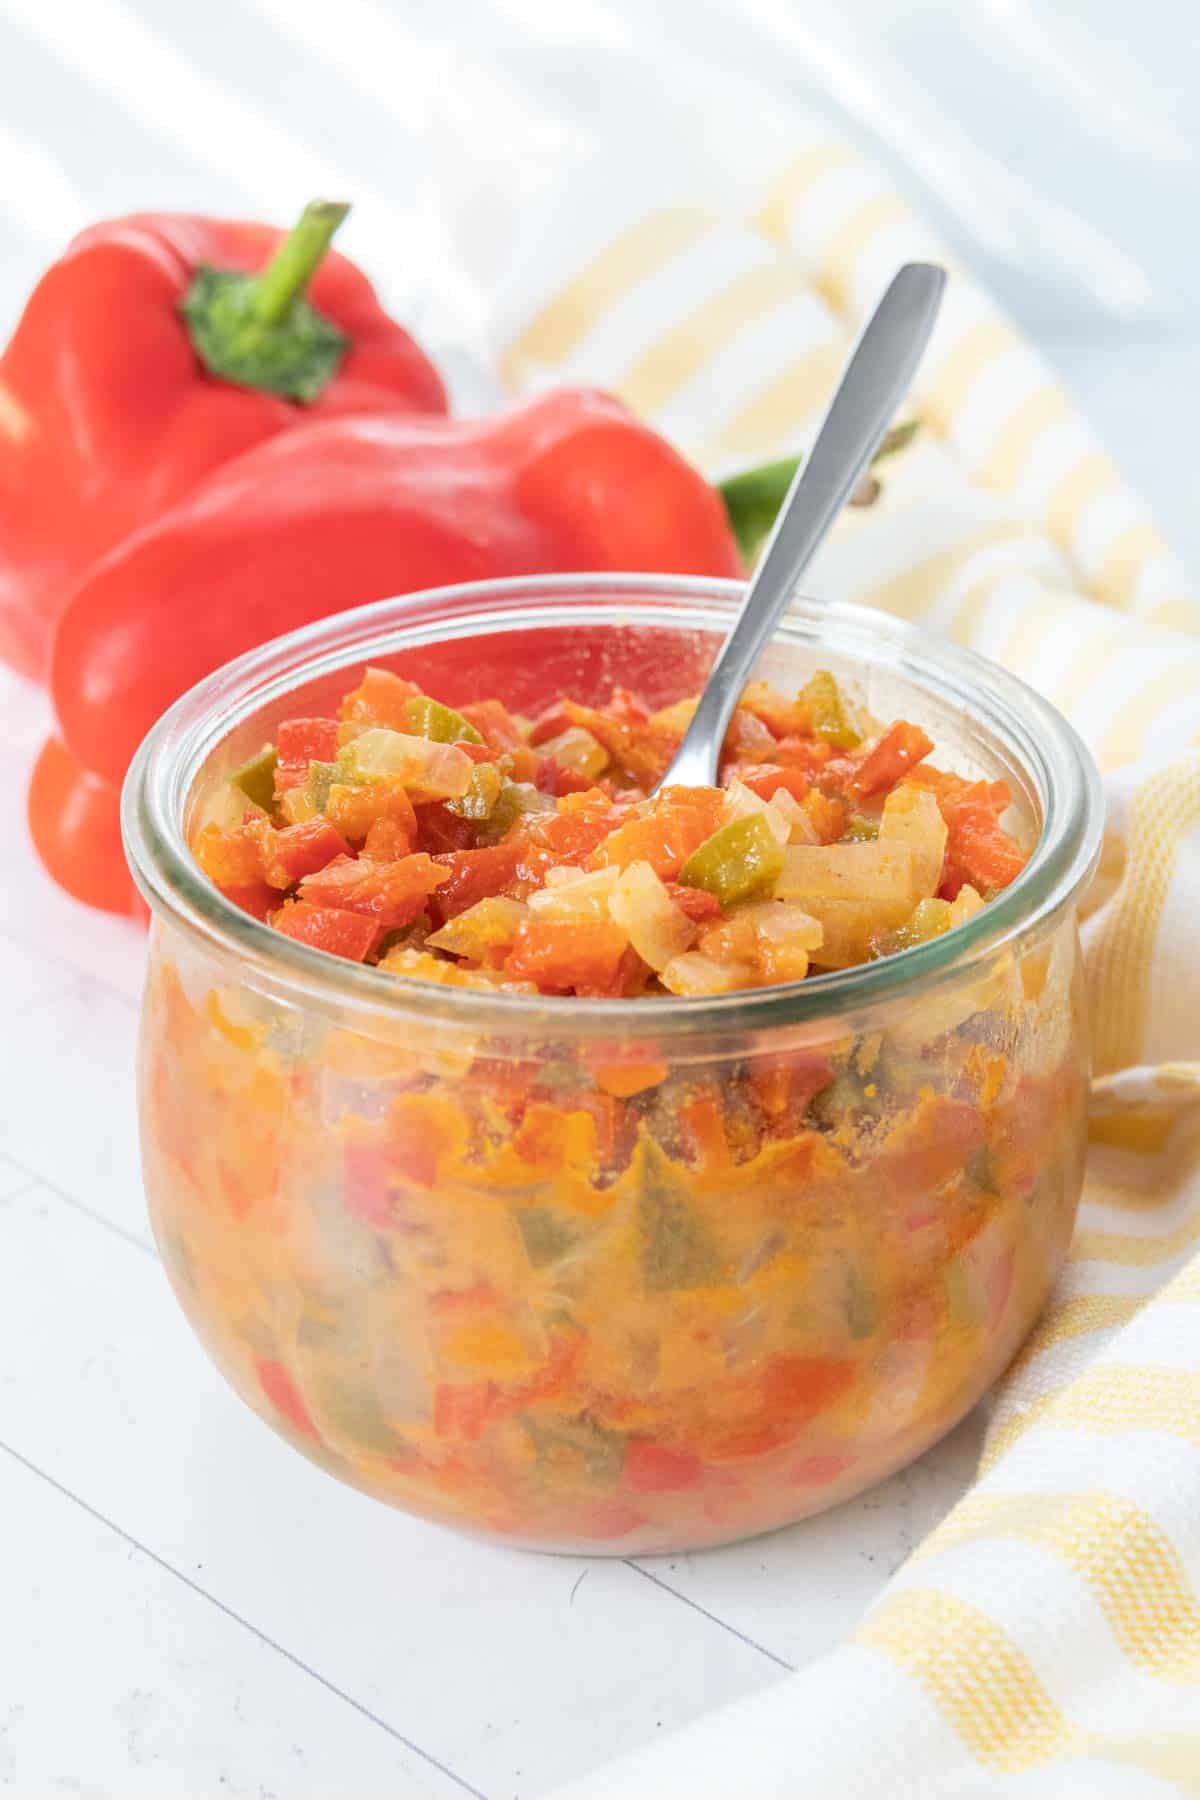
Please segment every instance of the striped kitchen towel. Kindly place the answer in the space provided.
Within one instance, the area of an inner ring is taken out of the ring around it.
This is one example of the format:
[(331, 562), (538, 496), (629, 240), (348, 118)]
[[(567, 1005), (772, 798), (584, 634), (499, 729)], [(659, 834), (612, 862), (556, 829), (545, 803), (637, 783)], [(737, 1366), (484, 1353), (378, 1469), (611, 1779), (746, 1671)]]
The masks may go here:
[[(920, 434), (888, 468), (879, 504), (846, 516), (823, 554), (811, 588), (915, 619), (1003, 663), (1059, 704), (1086, 737), (1107, 779), (1109, 832), (1084, 934), (1097, 1075), (1087, 1188), (1070, 1265), (1035, 1334), (1000, 1388), (978, 1482), (888, 1587), (849, 1641), (799, 1674), (571, 1787), (575, 1800), (869, 1795), (916, 1800), (968, 1792), (1097, 1797), (1200, 1792), (1200, 963), (1200, 612), (1154, 526), (1044, 365), (965, 273), (957, 269), (913, 399)], [(874, 169), (818, 128), (748, 121), (731, 162), (701, 178), (713, 148), (621, 163), (607, 150), (573, 155), (521, 220), (517, 255), (498, 270), (489, 324), (493, 357), (513, 392), (582, 379), (611, 387), (715, 474), (810, 442), (852, 336), (896, 265), (907, 258), (949, 259)]]

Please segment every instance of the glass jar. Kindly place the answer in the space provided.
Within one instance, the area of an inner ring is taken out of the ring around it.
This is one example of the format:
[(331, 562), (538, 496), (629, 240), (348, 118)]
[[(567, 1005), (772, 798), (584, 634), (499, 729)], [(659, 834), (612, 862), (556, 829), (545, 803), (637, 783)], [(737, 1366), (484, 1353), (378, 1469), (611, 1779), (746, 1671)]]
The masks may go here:
[(154, 729), (132, 769), (123, 799), (128, 856), (154, 917), (141, 1040), (141, 1126), (146, 1189), (163, 1263), (193, 1325), (239, 1394), (296, 1448), (341, 1479), (417, 1514), (533, 1547), (628, 1554), (711, 1545), (792, 1522), (876, 1483), (947, 1432), (1003, 1370), (1030, 1328), (1063, 1262), (1080, 1191), (1088, 1065), (1075, 914), (1098, 853), (1102, 808), (1095, 770), (1071, 728), (1013, 677), (892, 619), (853, 608), (800, 605), (777, 636), (759, 674), (791, 690), (826, 666), (878, 717), (919, 720), (935, 739), (940, 764), (1011, 785), (1010, 829), (1036, 847), (1021, 877), (965, 926), (892, 958), (789, 985), (702, 999), (580, 1000), (409, 982), (320, 954), (259, 924), (213, 889), (190, 858), (188, 837), (227, 802), (226, 776), (290, 715), (329, 712), (368, 661), (398, 668), (453, 705), (494, 693), (527, 712), (564, 693), (604, 701), (616, 680), (661, 705), (698, 689), (740, 595), (735, 583), (584, 575), (490, 583), (401, 598), (335, 616), (242, 658), (192, 690)]

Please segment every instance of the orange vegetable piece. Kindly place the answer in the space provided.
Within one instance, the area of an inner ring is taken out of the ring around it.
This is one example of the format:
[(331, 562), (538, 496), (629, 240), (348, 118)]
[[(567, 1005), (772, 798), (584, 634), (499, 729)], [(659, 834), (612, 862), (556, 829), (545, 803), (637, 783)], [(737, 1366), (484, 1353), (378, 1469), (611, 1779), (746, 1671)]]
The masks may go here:
[(314, 948), (358, 962), (365, 960), (378, 936), (378, 924), (360, 913), (329, 907), (321, 907), (301, 901), (290, 901), (272, 916), (271, 922), (276, 930)]
[(702, 1461), (694, 1452), (633, 1438), (626, 1447), (623, 1473), (625, 1482), (635, 1492), (668, 1492), (694, 1486), (702, 1474)]
[(614, 923), (602, 921), (529, 920), (522, 924), (503, 968), (511, 978), (531, 981), (546, 992), (610, 993), (616, 990), (628, 946), (624, 933)]
[(321, 816), (278, 830), (260, 826), (262, 876), (269, 885), (281, 889), (289, 888), (306, 876), (322, 868), (335, 857), (347, 854), (349, 847), (338, 831)]
[(852, 790), (863, 797), (890, 790), (934, 749), (933, 741), (920, 727), (901, 720), (891, 725), (864, 757), (850, 783)]
[(388, 863), (376, 863), (366, 856), (338, 858), (300, 883), (300, 899), (318, 906), (335, 907), (368, 915), (383, 929), (399, 929), (419, 916), (429, 895), (448, 880), (448, 871), (423, 852)]
[(686, 859), (717, 830), (724, 818), (725, 804), (723, 793), (715, 789), (667, 789), (649, 810), (622, 823), (597, 847), (588, 865), (595, 867), (614, 865), (624, 869), (633, 861), (646, 860), (662, 880), (674, 880)]
[(315, 1439), (320, 1435), (290, 1374), (281, 1362), (270, 1359), (259, 1359), (256, 1364), (256, 1371), (262, 1391), (275, 1409), (295, 1430)]
[(374, 667), (368, 667), (359, 685), (344, 696), (339, 709), (341, 719), (383, 726), (402, 731), (408, 730), (406, 707), (407, 700), (420, 695), (421, 690), (416, 684), (389, 671)]

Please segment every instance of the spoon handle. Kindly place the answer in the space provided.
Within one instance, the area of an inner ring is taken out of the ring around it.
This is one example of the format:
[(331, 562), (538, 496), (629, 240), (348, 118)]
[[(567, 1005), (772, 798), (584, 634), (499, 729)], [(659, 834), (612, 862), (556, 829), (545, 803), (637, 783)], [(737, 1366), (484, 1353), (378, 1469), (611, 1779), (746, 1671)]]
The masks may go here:
[(911, 262), (897, 272), (858, 341), (809, 456), (802, 462), (782, 505), (733, 630), (716, 659), (694, 715), (661, 786), (673, 784), (708, 785), (715, 783), (720, 749), (731, 715), (764, 647), (776, 629), (808, 565), (866, 469), (909, 386), (933, 328), (946, 281), (945, 271), (936, 265)]

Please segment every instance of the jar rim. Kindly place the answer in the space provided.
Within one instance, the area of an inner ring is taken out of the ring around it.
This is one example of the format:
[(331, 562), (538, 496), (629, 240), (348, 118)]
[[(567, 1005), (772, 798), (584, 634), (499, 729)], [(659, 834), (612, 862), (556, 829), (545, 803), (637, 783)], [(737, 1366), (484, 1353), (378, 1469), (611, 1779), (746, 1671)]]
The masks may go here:
[(1002, 668), (891, 615), (845, 603), (795, 600), (775, 639), (799, 648), (832, 648), (938, 690), (998, 737), (1036, 785), (1042, 811), (1042, 833), (1022, 873), (973, 918), (940, 937), (885, 958), (788, 984), (704, 997), (646, 996), (634, 999), (585, 999), (463, 988), (395, 976), (319, 952), (276, 931), (229, 901), (201, 872), (184, 839), (184, 808), (192, 783), (207, 757), (242, 719), (307, 681), (445, 639), (570, 622), (582, 605), (618, 614), (609, 622), (725, 632), (745, 586), (725, 579), (602, 572), (513, 578), (424, 590), (337, 613), (249, 652), (202, 680), (168, 710), (143, 741), (123, 785), (122, 826), (130, 868), (150, 909), (214, 950), (251, 967), (262, 983), (347, 1011), (450, 1025), (578, 1039), (651, 1036), (663, 1041), (716, 1031), (764, 1031), (829, 1020), (958, 977), (1075, 900), (1097, 864), (1103, 827), (1103, 799), (1096, 765), (1078, 735), (1055, 708)]

